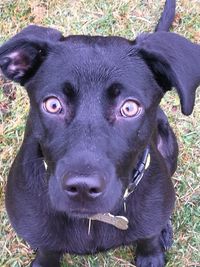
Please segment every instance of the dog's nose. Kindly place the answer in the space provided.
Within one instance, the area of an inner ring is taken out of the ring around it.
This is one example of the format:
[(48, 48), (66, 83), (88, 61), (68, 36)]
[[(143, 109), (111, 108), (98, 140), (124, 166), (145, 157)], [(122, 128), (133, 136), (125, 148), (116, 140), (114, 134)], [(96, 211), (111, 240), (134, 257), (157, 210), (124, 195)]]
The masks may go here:
[(63, 188), (67, 193), (70, 198), (75, 198), (79, 199), (86, 198), (93, 199), (98, 197), (101, 196), (104, 191), (105, 187), (105, 179), (99, 176), (78, 176), (80, 177), (74, 176), (76, 177), (68, 177), (64, 178), (63, 187)]

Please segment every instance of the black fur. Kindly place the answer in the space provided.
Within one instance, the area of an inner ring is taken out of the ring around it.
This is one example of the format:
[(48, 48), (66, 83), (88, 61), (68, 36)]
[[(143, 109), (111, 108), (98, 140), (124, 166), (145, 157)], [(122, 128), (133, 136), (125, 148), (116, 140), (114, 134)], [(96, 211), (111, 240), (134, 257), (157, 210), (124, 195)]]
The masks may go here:
[[(200, 82), (200, 47), (174, 33), (159, 31), (170, 27), (172, 16), (165, 20), (166, 14), (174, 14), (174, 5), (167, 1), (165, 12), (157, 27), (158, 32), (139, 36), (134, 42), (118, 37), (71, 36), (64, 38), (57, 30), (34, 26), (30, 26), (3, 45), (0, 49), (0, 65), (5, 76), (24, 85), (28, 93), (31, 106), (27, 122), (24, 140), (20, 150), (13, 164), (9, 175), (6, 192), (6, 206), (10, 220), (16, 232), (34, 248), (38, 250), (36, 259), (32, 262), (32, 267), (53, 267), (60, 266), (59, 262), (63, 253), (91, 254), (123, 245), (136, 244), (136, 267), (145, 267), (149, 266), (160, 267), (164, 266), (164, 253), (172, 244), (172, 230), (169, 220), (174, 207), (175, 195), (171, 177), (176, 169), (178, 149), (176, 139), (164, 113), (159, 106), (160, 101), (166, 91), (175, 86), (179, 94), (183, 113), (187, 115), (191, 114), (194, 105), (195, 91)], [(127, 212), (123, 208), (123, 196), (127, 187), (131, 180), (133, 171), (146, 146), (150, 147), (151, 162), (136, 190), (127, 200)], [(106, 212), (127, 217), (129, 221), (129, 230), (120, 230), (111, 225), (102, 222), (94, 221), (88, 234), (88, 216)], [(120, 111), (123, 103), (128, 100), (134, 100), (140, 107), (140, 113), (133, 117), (124, 117)], [(50, 114), (44, 107), (44, 102), (51, 96), (58, 98), (63, 109), (57, 114)], [(44, 159), (49, 167), (45, 170)]]

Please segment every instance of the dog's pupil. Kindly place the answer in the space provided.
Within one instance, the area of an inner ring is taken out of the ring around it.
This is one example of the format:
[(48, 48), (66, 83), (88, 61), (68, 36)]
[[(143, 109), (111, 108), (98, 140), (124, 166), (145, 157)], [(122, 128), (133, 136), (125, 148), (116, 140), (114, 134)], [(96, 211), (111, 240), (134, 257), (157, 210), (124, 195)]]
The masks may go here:
[(132, 104), (133, 105), (129, 104), (126, 104), (126, 105), (125, 109), (127, 113), (130, 113), (134, 111), (134, 105)]
[(57, 109), (57, 104), (55, 103), (52, 104), (52, 109), (55, 109), (53, 110)]
[(55, 111), (59, 108), (59, 105), (57, 101), (55, 100), (51, 100), (49, 104), (50, 104), (50, 108)]

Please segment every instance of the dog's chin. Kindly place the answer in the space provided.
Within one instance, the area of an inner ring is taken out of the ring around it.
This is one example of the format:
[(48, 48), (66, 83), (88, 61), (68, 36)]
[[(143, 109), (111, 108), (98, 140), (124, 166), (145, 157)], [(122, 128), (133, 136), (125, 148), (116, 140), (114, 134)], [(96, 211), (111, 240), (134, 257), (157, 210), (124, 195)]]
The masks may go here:
[(99, 208), (93, 209), (95, 208), (91, 209), (84, 208), (78, 209), (72, 209), (67, 212), (66, 213), (68, 217), (75, 218), (88, 218), (98, 214), (104, 214), (109, 213), (115, 215), (120, 215), (121, 208), (124, 202), (120, 201), (111, 209), (101, 208), (100, 210)]

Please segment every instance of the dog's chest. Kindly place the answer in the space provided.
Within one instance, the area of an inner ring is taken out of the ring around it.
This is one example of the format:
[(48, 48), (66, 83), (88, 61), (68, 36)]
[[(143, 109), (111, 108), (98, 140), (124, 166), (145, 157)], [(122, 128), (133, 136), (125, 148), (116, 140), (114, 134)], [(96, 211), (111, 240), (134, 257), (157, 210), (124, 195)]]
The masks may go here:
[(89, 232), (89, 222), (88, 218), (83, 220), (74, 220), (67, 224), (62, 227), (54, 227), (54, 231), (47, 231), (47, 233), (51, 233), (51, 237), (47, 236), (48, 241), (50, 238), (52, 241), (51, 245), (54, 246), (50, 249), (56, 248), (60, 250), (64, 251), (68, 253), (83, 254), (91, 254), (117, 247), (123, 245), (127, 245), (134, 241), (135, 241), (136, 236), (133, 230), (129, 229), (124, 231), (125, 230), (120, 230), (111, 225), (100, 222), (95, 221), (91, 224)]
[(85, 219), (84, 222), (78, 224), (74, 224), (74, 226), (66, 232), (67, 235), (65, 240), (65, 244), (66, 252), (70, 253), (87, 254), (95, 253), (97, 252), (106, 250), (115, 247), (120, 246), (127, 243), (126, 232), (118, 229), (110, 225), (100, 222), (92, 222), (89, 230), (89, 220)]

